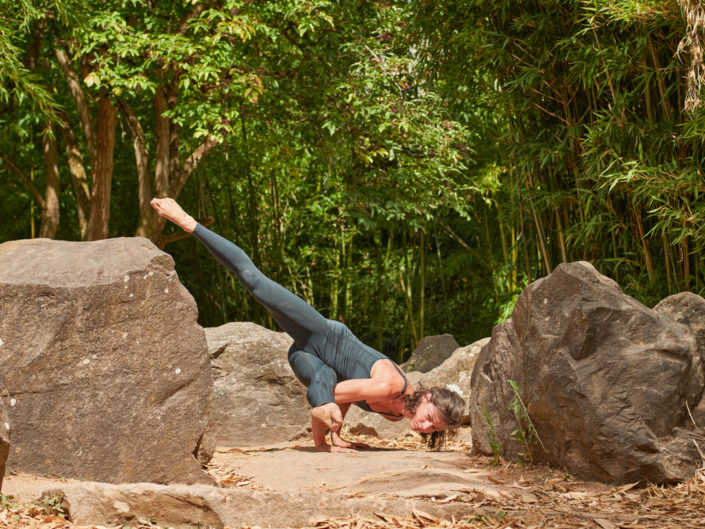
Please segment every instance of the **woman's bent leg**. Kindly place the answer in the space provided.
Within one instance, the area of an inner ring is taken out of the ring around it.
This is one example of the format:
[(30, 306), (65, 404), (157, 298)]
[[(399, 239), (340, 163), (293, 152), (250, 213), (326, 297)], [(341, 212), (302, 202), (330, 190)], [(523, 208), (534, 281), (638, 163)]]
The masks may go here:
[(326, 319), (312, 307), (302, 299), (267, 277), (258, 269), (244, 251), (233, 243), (198, 224), (193, 233), (219, 261), (236, 275), (247, 290), (252, 294), (255, 299), (263, 305), (282, 328), (293, 338), (296, 345), (299, 349), (304, 349), (311, 336), (316, 334), (324, 336), (327, 332), (327, 326)]
[[(307, 394), (308, 401), (312, 408), (312, 431), (314, 439), (314, 443), (319, 450), (324, 448), (330, 451), (330, 447), (325, 441), (325, 428), (329, 427), (332, 432), (338, 432), (342, 426), (343, 416), (339, 407), (334, 400), (334, 388), (337, 382), (337, 376), (334, 370), (322, 361), (319, 357), (305, 351), (298, 350), (294, 344), (289, 351), (288, 360), (297, 378), (308, 387)], [(345, 448), (336, 447), (339, 452)]]
[(313, 354), (300, 350), (294, 345), (289, 349), (288, 360), (290, 365), (296, 376), (301, 383), (308, 387), (307, 394), (307, 399), (310, 405), (315, 408), (334, 401), (334, 388), (337, 382), (337, 376), (334, 370)]

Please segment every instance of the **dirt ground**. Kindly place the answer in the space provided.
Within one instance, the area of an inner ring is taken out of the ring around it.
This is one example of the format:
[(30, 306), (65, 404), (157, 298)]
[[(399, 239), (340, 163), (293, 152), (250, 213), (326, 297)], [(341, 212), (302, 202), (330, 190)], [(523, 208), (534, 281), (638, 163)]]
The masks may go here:
[[(417, 510), (405, 519), (377, 514), (371, 517), (321, 520), (313, 527), (337, 529), (377, 529), (439, 527), (450, 528), (508, 528), (676, 529), (705, 529), (705, 469), (686, 482), (670, 486), (628, 484), (616, 486), (580, 480), (562, 471), (540, 466), (525, 466), (503, 462), (491, 467), (487, 458), (468, 455), (470, 446), (462, 442), (451, 443), (442, 453), (424, 452), (416, 440), (388, 441), (358, 436), (356, 440), (372, 444), (376, 449), (355, 454), (321, 454), (312, 452), (309, 441), (260, 448), (222, 449), (217, 452), (208, 470), (221, 486), (288, 491), (304, 490), (334, 492), (346, 497), (369, 495), (425, 499), (440, 503), (467, 503), (469, 515), (462, 519), (441, 520)], [(59, 505), (33, 502), (43, 490), (56, 481), (24, 475), (9, 475), (3, 484), (0, 528), (25, 529), (81, 529), (63, 518)], [(136, 529), (145, 529), (157, 526), (145, 520)]]

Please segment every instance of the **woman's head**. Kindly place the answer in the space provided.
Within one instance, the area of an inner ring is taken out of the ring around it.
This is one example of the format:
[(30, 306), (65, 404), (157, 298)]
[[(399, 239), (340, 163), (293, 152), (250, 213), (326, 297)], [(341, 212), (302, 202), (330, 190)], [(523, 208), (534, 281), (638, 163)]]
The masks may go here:
[(429, 388), (419, 387), (418, 391), (406, 397), (404, 403), (406, 409), (414, 414), (410, 421), (410, 425), (413, 430), (421, 433), (424, 440), (430, 448), (440, 448), (446, 440), (460, 425), (466, 409), (466, 403), (458, 393), (445, 388), (435, 387)]

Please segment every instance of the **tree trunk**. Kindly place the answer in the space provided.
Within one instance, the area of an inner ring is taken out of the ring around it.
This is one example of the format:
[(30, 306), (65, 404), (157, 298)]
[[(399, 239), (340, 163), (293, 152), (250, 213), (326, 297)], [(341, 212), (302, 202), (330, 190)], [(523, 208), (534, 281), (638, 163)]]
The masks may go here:
[(65, 51), (60, 46), (56, 46), (55, 53), (57, 60), (69, 86), (70, 91), (75, 103), (80, 120), (83, 127), (91, 159), (95, 158), (97, 148), (93, 123), (90, 113), (89, 107), (81, 86), (78, 76), (71, 66), (70, 61)]
[(87, 241), (98, 240), (107, 238), (109, 234), (109, 222), (111, 187), (114, 159), (114, 151), (116, 116), (116, 108), (107, 96), (103, 88), (100, 95), (98, 114), (98, 120), (96, 148), (96, 156), (93, 161), (91, 207), (88, 225)]
[(58, 156), (56, 142), (50, 122), (45, 127), (44, 133), (42, 135), (43, 153), (46, 183), (46, 187), (44, 203), (42, 209), (40, 233), (39, 237), (54, 239), (58, 230), (59, 218), (59, 196), (60, 192), (59, 181)]
[(138, 188), (139, 218), (135, 236), (140, 237), (153, 238), (153, 232), (155, 224), (155, 213), (150, 204), (152, 197), (152, 187), (148, 153), (147, 151), (145, 134), (141, 125), (133, 109), (126, 101), (119, 99), (118, 104), (121, 113), (125, 119), (130, 129), (133, 140), (133, 147), (135, 155), (135, 160), (138, 178)]
[(64, 141), (72, 183), (77, 204), (78, 215), (79, 221), (80, 235), (82, 241), (87, 240), (88, 226), (88, 221), (90, 214), (90, 191), (83, 162), (81, 153), (76, 139), (72, 129), (64, 115), (64, 124), (62, 127), (62, 136)]
[(170, 143), (170, 126), (168, 118), (162, 116), (168, 109), (168, 104), (162, 88), (158, 87), (155, 93), (154, 99), (155, 111), (156, 154), (155, 177), (155, 188), (157, 197), (165, 197), (169, 196)]

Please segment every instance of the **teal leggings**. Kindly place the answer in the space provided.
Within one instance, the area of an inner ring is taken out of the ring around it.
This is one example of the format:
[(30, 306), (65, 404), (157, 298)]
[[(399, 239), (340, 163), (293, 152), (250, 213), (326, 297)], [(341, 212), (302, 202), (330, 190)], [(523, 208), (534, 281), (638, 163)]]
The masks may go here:
[(241, 248), (197, 223), (193, 233), (220, 262), (236, 275), (248, 292), (265, 307), (275, 321), (293, 338), (294, 342), (288, 353), (288, 360), (296, 376), (307, 388), (307, 398), (310, 405), (316, 407), (334, 401), (333, 391), (337, 382), (350, 379), (369, 378), (372, 367), (378, 359), (388, 359), (385, 355), (364, 344), (342, 323), (325, 318), (305, 301), (264, 275)]

